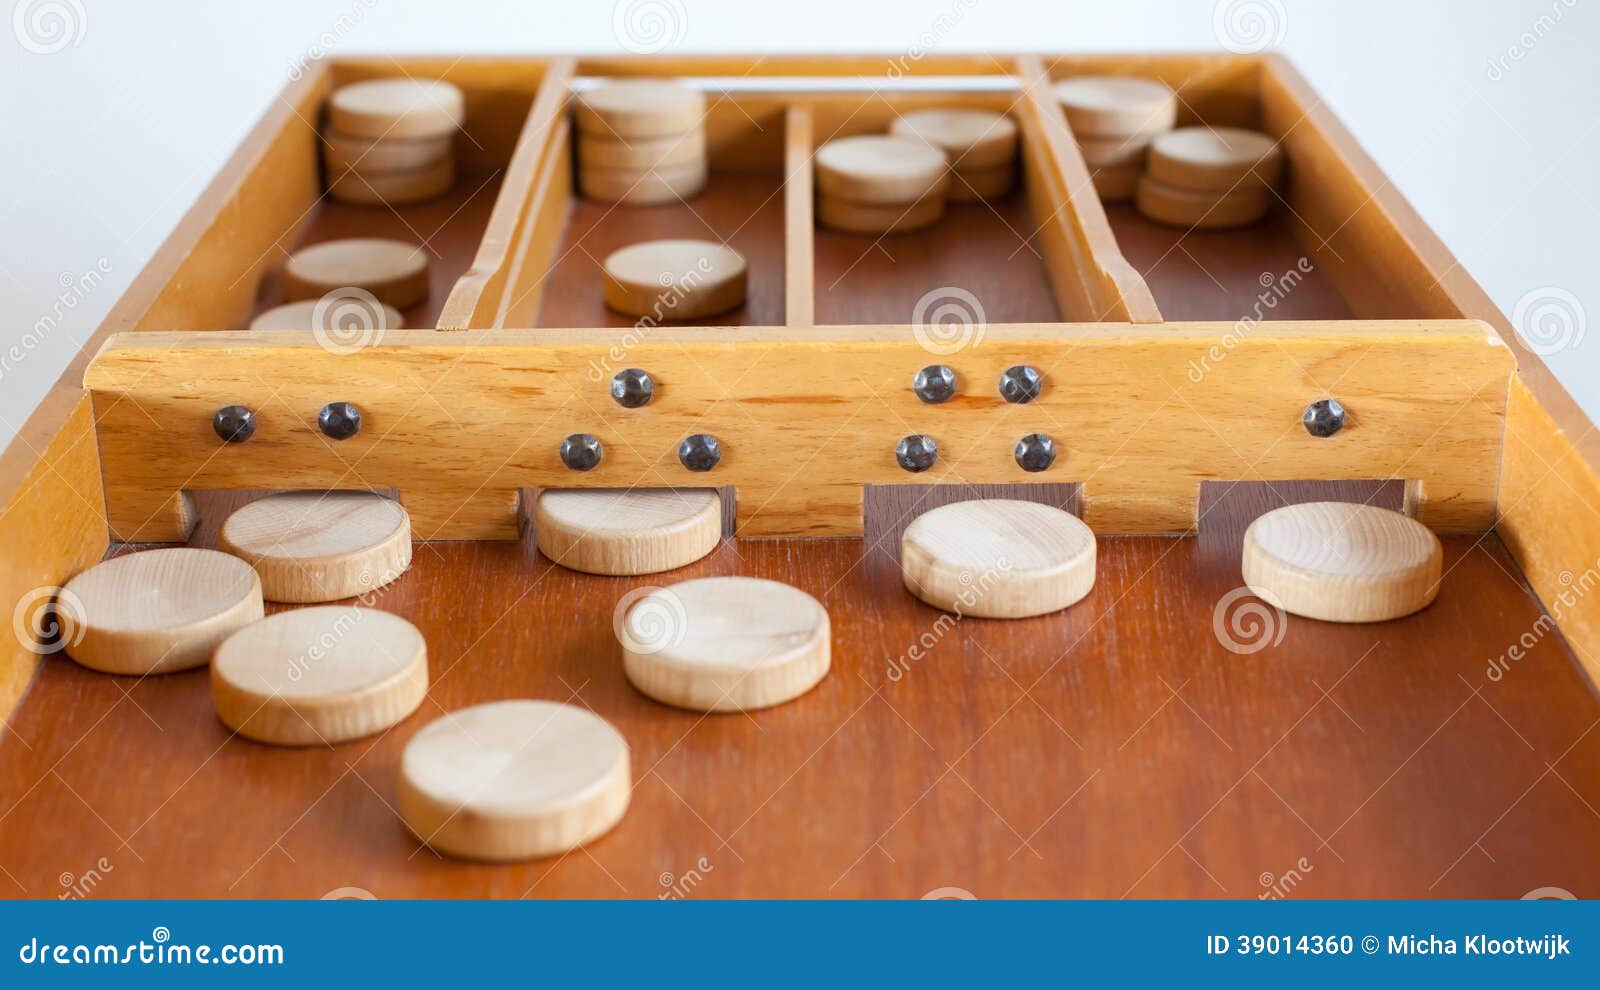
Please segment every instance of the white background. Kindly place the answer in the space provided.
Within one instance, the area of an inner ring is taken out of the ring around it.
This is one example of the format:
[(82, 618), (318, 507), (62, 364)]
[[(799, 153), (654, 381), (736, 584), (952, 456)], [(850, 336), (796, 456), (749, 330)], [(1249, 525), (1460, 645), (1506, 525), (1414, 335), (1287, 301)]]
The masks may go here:
[[(926, 43), (934, 25), (944, 23), (933, 52), (1217, 50), (1261, 23), (1474, 276), (1509, 315), (1522, 299), (1567, 301), (1546, 328), (1543, 338), (1565, 345), (1546, 359), (1592, 417), (1600, 419), (1600, 338), (1586, 342), (1584, 305), (1600, 310), (1600, 0), (1167, 0), (938, 0), (892, 3), (875, 0), (621, 0), (664, 14), (670, 52), (905, 52)], [(559, 3), (396, 0), (255, 0), (0, 0), (10, 18), (0, 32), (0, 356), (59, 310), (61, 317), (38, 345), (0, 369), (0, 444), (12, 434), (318, 39), (332, 40), (332, 53), (621, 52), (615, 0), (567, 0)], [(62, 286), (98, 269), (106, 274), (82, 297)], [(1231, 34), (1218, 28), (1219, 9), (1238, 18)]]

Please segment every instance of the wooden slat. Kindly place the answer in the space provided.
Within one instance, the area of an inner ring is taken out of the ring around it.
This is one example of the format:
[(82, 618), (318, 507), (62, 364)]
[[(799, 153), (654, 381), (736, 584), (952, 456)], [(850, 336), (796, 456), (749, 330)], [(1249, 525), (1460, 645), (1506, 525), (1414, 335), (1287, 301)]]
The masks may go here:
[(814, 323), (814, 260), (813, 173), (811, 161), (814, 144), (811, 109), (805, 106), (790, 106), (785, 113), (784, 207), (785, 212), (785, 325), (792, 327), (811, 327)]
[[(85, 380), (95, 395), (112, 528), (121, 539), (181, 538), (169, 518), (149, 520), (149, 506), (194, 488), (344, 487), (503, 492), (548, 485), (595, 487), (729, 484), (739, 487), (739, 532), (748, 535), (847, 535), (861, 532), (860, 487), (877, 483), (1083, 482), (1088, 519), (1104, 531), (1169, 531), (1193, 528), (1192, 480), (1416, 478), (1422, 481), (1420, 519), (1444, 530), (1481, 530), (1491, 525), (1510, 355), (1488, 328), (1474, 321), (1260, 324), (1225, 347), (1231, 327), (1220, 324), (990, 325), (980, 344), (942, 358), (960, 376), (962, 394), (938, 408), (922, 405), (908, 389), (911, 377), (929, 358), (909, 327), (822, 327), (810, 339), (782, 341), (763, 329), (685, 328), (504, 331), (485, 338), (403, 331), (353, 355), (329, 355), (309, 334), (141, 335), (116, 338), (95, 360)], [(1335, 382), (1353, 423), (1332, 441), (1309, 438), (1298, 421), (1306, 403), (1323, 395), (1323, 382)], [(620, 361), (654, 374), (658, 398), (639, 410), (621, 410), (608, 399), (605, 380)], [(248, 444), (220, 449), (208, 423), (213, 409), (232, 402), (255, 408), (261, 426)], [(315, 432), (315, 412), (333, 398), (354, 401), (367, 417), (362, 435), (335, 445)], [(1065, 451), (1048, 476), (1029, 476), (1011, 458), (1016, 439), (1037, 430), (1055, 435)], [(725, 444), (724, 462), (709, 476), (686, 472), (674, 458), (678, 441), (695, 431), (716, 434)], [(1046, 376), (1044, 395), (1030, 406), (1007, 405), (994, 388), (1004, 367), (1031, 362)], [(580, 474), (563, 469), (556, 452), (562, 437), (581, 430), (600, 436), (608, 451), (600, 468)], [(932, 434), (944, 452), (934, 470), (909, 476), (893, 460), (895, 442), (912, 431)], [(436, 536), (457, 536), (445, 520)]]

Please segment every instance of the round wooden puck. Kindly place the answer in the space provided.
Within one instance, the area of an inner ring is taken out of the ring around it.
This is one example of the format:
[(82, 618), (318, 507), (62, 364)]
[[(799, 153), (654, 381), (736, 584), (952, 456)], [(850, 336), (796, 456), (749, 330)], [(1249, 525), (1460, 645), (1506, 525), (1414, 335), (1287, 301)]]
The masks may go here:
[(421, 703), (429, 686), (425, 642), (419, 631), (407, 620), (383, 611), (352, 606), (322, 606), (281, 612), (233, 633), (216, 650), (210, 671), (214, 706), (220, 721), (241, 735), (265, 743), (289, 746), (332, 744), (356, 739), (387, 729), (409, 716)]
[(612, 139), (629, 141), (674, 136), (702, 127), (706, 106), (704, 93), (675, 81), (652, 79), (635, 79), (608, 82), (579, 94), (576, 100), (576, 122), (581, 132)]
[(401, 756), (398, 804), (404, 823), (418, 839), (440, 852), (462, 858), (486, 861), (532, 859), (567, 852), (613, 829), (626, 812), (631, 790), (628, 746), (621, 735), (605, 720), (583, 708), (546, 701), (511, 700), (482, 704), (453, 712), (428, 724), (412, 738)]
[(638, 170), (706, 162), (706, 143), (703, 131), (695, 130), (687, 133), (660, 138), (629, 141), (580, 132), (577, 138), (577, 155), (580, 168)]
[(264, 616), (261, 582), (246, 562), (211, 549), (165, 548), (133, 553), (102, 562), (71, 579), (61, 591), (56, 608), (67, 653), (81, 665), (106, 673), (133, 675), (159, 674), (206, 665), (217, 645), (238, 629)]
[(815, 206), (817, 222), (827, 228), (842, 232), (872, 235), (905, 233), (922, 229), (937, 223), (943, 216), (947, 197), (942, 193), (908, 204), (864, 204), (822, 196), (817, 197)]
[(901, 540), (902, 579), (912, 594), (928, 604), (961, 615), (996, 618), (1020, 618), (1050, 613), (1074, 604), (1089, 593), (1095, 580), (1096, 540), (1093, 532), (1078, 517), (1055, 507), (1026, 501), (981, 499), (948, 504), (922, 514), (908, 526)]
[(1259, 517), (1245, 530), (1242, 575), (1250, 590), (1266, 601), (1295, 615), (1335, 622), (1375, 622), (1401, 617), (1423, 609), (1435, 599), (1441, 578), (1442, 547), (1431, 529), (1398, 512), (1365, 504), (1320, 502), (1284, 506)]
[(1256, 223), (1265, 216), (1271, 206), (1272, 196), (1267, 186), (1251, 185), (1241, 186), (1228, 193), (1198, 192), (1167, 185), (1146, 174), (1139, 179), (1136, 194), (1136, 207), (1146, 218), (1165, 225), (1194, 229), (1211, 230), (1241, 227)]
[(352, 170), (365, 174), (423, 169), (453, 155), (453, 134), (448, 133), (424, 138), (392, 138), (372, 139), (353, 136), (330, 130), (322, 133), (322, 155), (330, 176)]
[(1017, 126), (1008, 115), (981, 109), (933, 108), (910, 112), (894, 120), (889, 129), (890, 135), (918, 139), (942, 150), (953, 167), (959, 170), (972, 170), (1009, 164), (1016, 157), (1018, 142)]
[(452, 153), (420, 169), (383, 172), (348, 170), (338, 173), (330, 171), (329, 196), (342, 203), (361, 206), (404, 206), (427, 201), (446, 194), (456, 184), (455, 161)]
[(1157, 80), (1127, 76), (1084, 75), (1056, 82), (1054, 89), (1072, 129), (1080, 137), (1104, 138), (1156, 133), (1172, 129), (1176, 121), (1177, 98), (1170, 88)]
[(652, 592), (632, 602), (618, 631), (627, 678), (641, 693), (669, 705), (701, 711), (746, 711), (778, 705), (806, 693), (820, 681), (830, 667), (830, 628), (827, 612), (815, 598), (789, 585), (770, 580), (740, 577), (712, 577), (681, 582)]
[(363, 594), (396, 580), (410, 566), (412, 547), (408, 513), (396, 500), (366, 492), (290, 492), (263, 497), (235, 511), (226, 519), (219, 536), (219, 548), (252, 564), (260, 576), (264, 596), (268, 601), (297, 603), (328, 602)]
[(347, 321), (358, 323), (365, 329), (387, 330), (402, 328), (404, 321), (403, 314), (395, 308), (352, 293), (340, 294), (336, 292), (318, 299), (310, 299), (281, 305), (257, 315), (247, 329), (254, 331), (300, 330), (335, 330), (348, 325)]
[(1091, 180), (1100, 199), (1104, 201), (1127, 201), (1135, 197), (1140, 180), (1144, 173), (1139, 166), (1124, 166), (1113, 168), (1102, 167), (1093, 170)]
[(674, 203), (696, 197), (705, 187), (708, 176), (706, 162), (700, 160), (679, 165), (663, 166), (642, 170), (581, 167), (578, 173), (578, 186), (583, 197), (593, 200), (639, 206)]
[(625, 314), (671, 321), (697, 319), (732, 310), (743, 304), (746, 294), (747, 266), (742, 253), (714, 241), (669, 239), (637, 243), (613, 252), (603, 263), (603, 295), (607, 307)]
[(829, 141), (816, 150), (814, 160), (818, 193), (826, 197), (858, 204), (905, 205), (942, 194), (948, 182), (947, 156), (940, 150), (919, 139), (888, 135), (859, 135)]
[(1147, 168), (1152, 178), (1173, 187), (1205, 191), (1228, 191), (1246, 184), (1271, 185), (1276, 182), (1282, 168), (1282, 154), (1276, 141), (1263, 133), (1236, 128), (1186, 127), (1158, 136), (1151, 144)]
[(381, 302), (403, 310), (428, 296), (429, 263), (426, 248), (395, 240), (367, 238), (328, 241), (304, 248), (291, 255), (283, 270), (283, 289), (288, 300), (316, 299), (341, 288), (351, 287), (367, 290)]
[(1130, 167), (1138, 169), (1143, 168), (1151, 140), (1149, 136), (1138, 135), (1130, 137), (1098, 138), (1081, 138), (1078, 143), (1085, 162), (1092, 168), (1115, 168)]
[(545, 490), (540, 493), (535, 506), (535, 539), (540, 551), (553, 562), (571, 570), (604, 575), (641, 575), (676, 569), (703, 558), (718, 548), (722, 534), (721, 499), (714, 489), (626, 490)]
[(951, 170), (951, 178), (946, 194), (946, 199), (953, 202), (966, 202), (997, 199), (1009, 193), (1013, 187), (1016, 173), (1015, 163), (1008, 162), (999, 165), (973, 169), (957, 168)]
[(405, 139), (435, 137), (449, 134), (459, 128), (465, 117), (463, 94), (454, 85), (438, 80), (399, 78), (386, 78), (347, 84), (334, 91), (328, 101), (328, 117), (331, 129), (353, 137), (376, 139)]

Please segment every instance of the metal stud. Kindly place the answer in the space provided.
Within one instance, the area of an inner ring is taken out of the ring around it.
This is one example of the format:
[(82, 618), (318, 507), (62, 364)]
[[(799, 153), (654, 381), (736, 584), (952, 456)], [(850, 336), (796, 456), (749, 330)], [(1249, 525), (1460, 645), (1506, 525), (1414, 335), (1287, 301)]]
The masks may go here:
[(643, 369), (630, 368), (617, 372), (611, 380), (610, 387), (611, 397), (620, 405), (626, 408), (635, 408), (643, 406), (650, 402), (653, 395), (654, 386), (652, 377)]
[(678, 451), (678, 457), (683, 466), (691, 471), (704, 472), (712, 470), (720, 462), (721, 453), (720, 442), (713, 436), (705, 434), (696, 434), (687, 437), (681, 442)]
[(218, 409), (213, 418), (212, 424), (216, 435), (226, 443), (243, 443), (252, 437), (256, 427), (255, 417), (251, 409), (238, 405), (230, 405)]
[(594, 435), (585, 433), (569, 435), (562, 442), (559, 449), (561, 459), (567, 468), (578, 471), (588, 471), (597, 466), (603, 455), (603, 445)]
[(1337, 400), (1329, 398), (1315, 401), (1306, 407), (1302, 417), (1302, 423), (1309, 434), (1315, 437), (1324, 438), (1332, 436), (1344, 427), (1346, 420), (1345, 410)]
[(896, 460), (904, 470), (914, 473), (919, 473), (927, 470), (933, 466), (938, 457), (937, 444), (933, 438), (925, 434), (912, 434), (901, 439), (895, 450)]
[(1034, 367), (1027, 365), (1017, 365), (1006, 369), (1002, 374), (999, 381), (999, 392), (1008, 403), (1025, 404), (1038, 397), (1042, 388), (1042, 378)]
[(955, 373), (949, 366), (935, 364), (927, 366), (918, 371), (914, 377), (912, 385), (913, 390), (922, 401), (929, 404), (939, 404), (949, 401), (956, 393), (957, 385)]
[(1040, 433), (1034, 433), (1022, 437), (1017, 443), (1014, 450), (1014, 456), (1017, 463), (1023, 470), (1030, 472), (1041, 472), (1051, 467), (1056, 457), (1056, 446), (1051, 436)]
[(347, 401), (335, 401), (325, 405), (318, 414), (318, 426), (323, 434), (332, 440), (344, 440), (354, 436), (360, 431), (363, 416), (357, 406)]

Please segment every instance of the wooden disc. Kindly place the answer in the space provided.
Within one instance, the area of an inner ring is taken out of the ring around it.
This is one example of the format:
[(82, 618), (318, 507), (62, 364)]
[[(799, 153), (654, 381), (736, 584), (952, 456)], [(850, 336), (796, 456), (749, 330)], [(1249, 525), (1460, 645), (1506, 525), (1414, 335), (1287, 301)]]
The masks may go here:
[(383, 172), (348, 170), (338, 173), (331, 172), (328, 193), (331, 198), (347, 204), (363, 206), (404, 206), (427, 201), (443, 195), (452, 189), (456, 180), (455, 161), (452, 153), (420, 169)]
[(1140, 135), (1131, 137), (1099, 138), (1081, 138), (1078, 143), (1085, 162), (1091, 169), (1131, 167), (1142, 170), (1152, 138)]
[(901, 540), (902, 579), (910, 592), (927, 604), (962, 615), (996, 618), (1018, 618), (1046, 614), (1072, 605), (1087, 595), (1095, 582), (1096, 540), (1092, 531), (1077, 517), (1056, 507), (1026, 501), (981, 499), (948, 504), (922, 514), (908, 526)]
[(1092, 170), (1092, 182), (1100, 199), (1104, 201), (1124, 201), (1134, 199), (1144, 170), (1137, 166), (1124, 166), (1115, 168), (1099, 168)]
[(365, 174), (422, 169), (435, 164), (442, 159), (453, 155), (453, 135), (448, 133), (430, 137), (368, 139), (329, 130), (322, 133), (322, 155), (329, 174), (334, 176), (350, 169)]
[(1246, 184), (1271, 185), (1276, 182), (1282, 168), (1282, 154), (1276, 141), (1263, 133), (1236, 128), (1184, 127), (1159, 136), (1151, 143), (1147, 169), (1153, 178), (1174, 187), (1205, 191), (1227, 191)]
[(870, 235), (897, 234), (920, 230), (937, 223), (943, 216), (947, 197), (941, 193), (910, 204), (865, 204), (836, 199), (826, 196), (818, 196), (815, 205), (817, 222), (826, 228), (844, 232)]
[(1150, 220), (1171, 226), (1193, 229), (1212, 230), (1246, 226), (1261, 220), (1271, 207), (1272, 195), (1267, 187), (1256, 185), (1241, 186), (1228, 193), (1200, 192), (1173, 187), (1158, 181), (1145, 174), (1139, 180), (1136, 193), (1136, 204), (1140, 213)]
[(687, 133), (660, 138), (628, 141), (580, 132), (577, 138), (577, 155), (580, 169), (591, 168), (638, 170), (706, 162), (706, 143), (703, 131), (695, 130)]
[(258, 315), (250, 323), (248, 329), (254, 331), (297, 330), (335, 330), (347, 325), (346, 320), (359, 321), (363, 329), (383, 330), (400, 329), (404, 322), (403, 313), (390, 306), (378, 302), (375, 307), (365, 297), (347, 293), (343, 295), (335, 294), (318, 299), (309, 299), (280, 305)]
[(778, 705), (806, 693), (820, 681), (830, 667), (830, 627), (827, 612), (814, 597), (789, 585), (770, 580), (741, 577), (714, 577), (685, 581), (654, 591), (632, 603), (618, 631), (627, 677), (640, 692), (663, 703), (699, 711), (746, 711)]
[(268, 601), (298, 603), (328, 602), (363, 594), (394, 581), (410, 566), (412, 551), (409, 515), (395, 500), (369, 492), (287, 492), (261, 498), (231, 513), (219, 534), (219, 548), (250, 563), (260, 576), (264, 596)]
[(681, 568), (715, 551), (722, 536), (721, 498), (715, 489), (547, 490), (540, 492), (535, 507), (535, 539), (541, 553), (555, 563), (572, 570), (605, 575), (641, 575)]
[(400, 78), (386, 78), (347, 84), (334, 91), (328, 101), (328, 115), (331, 129), (353, 137), (377, 139), (405, 139), (434, 137), (450, 134), (459, 128), (465, 118), (464, 99), (460, 90), (453, 85), (439, 80)]
[(859, 135), (829, 141), (816, 150), (814, 156), (817, 190), (824, 197), (861, 204), (907, 205), (931, 196), (941, 196), (948, 182), (947, 158), (942, 151), (916, 138), (887, 135)]
[(1007, 165), (1015, 159), (1018, 143), (1016, 123), (1007, 115), (983, 109), (932, 108), (910, 112), (895, 119), (888, 130), (891, 135), (917, 139), (942, 150), (957, 170), (972, 170)]
[(1250, 590), (1266, 601), (1295, 615), (1335, 622), (1376, 622), (1401, 617), (1426, 607), (1436, 596), (1441, 578), (1442, 550), (1439, 540), (1429, 528), (1400, 513), (1379, 507), (1352, 503), (1322, 502), (1284, 506), (1259, 517), (1245, 530), (1242, 575)]
[(398, 309), (404, 309), (424, 299), (428, 294), (429, 263), (426, 248), (395, 240), (371, 238), (356, 238), (328, 241), (304, 248), (291, 255), (283, 270), (284, 295), (291, 301), (319, 298), (340, 288), (351, 287), (367, 290), (382, 302)]
[(487, 861), (530, 859), (563, 853), (596, 838), (617, 825), (626, 810), (631, 790), (628, 746), (611, 724), (583, 708), (546, 701), (508, 700), (461, 709), (433, 721), (412, 738), (401, 757), (398, 803), (403, 822), (416, 837), (439, 852), (462, 858)]
[(85, 667), (111, 674), (146, 675), (190, 669), (208, 663), (215, 648), (233, 632), (264, 616), (263, 599), (258, 575), (243, 561), (212, 549), (164, 548), (129, 554), (102, 562), (71, 579), (62, 590), (56, 607), (68, 655)]
[(669, 239), (637, 243), (611, 253), (603, 263), (603, 295), (607, 307), (630, 316), (649, 316), (658, 321), (675, 321), (697, 319), (732, 310), (743, 304), (746, 295), (747, 265), (742, 253), (711, 240)]
[(1157, 133), (1171, 129), (1176, 122), (1177, 98), (1170, 88), (1156, 80), (1137, 77), (1084, 75), (1056, 82), (1054, 89), (1072, 129), (1078, 137), (1108, 138)]
[(664, 166), (644, 170), (589, 167), (579, 168), (578, 184), (581, 195), (592, 200), (640, 206), (673, 203), (695, 197), (704, 189), (708, 176), (706, 162), (699, 160), (680, 165)]
[(576, 100), (576, 122), (581, 132), (615, 140), (632, 140), (669, 137), (702, 128), (706, 107), (704, 93), (675, 81), (655, 79), (634, 79), (609, 82), (579, 94)]
[(973, 169), (963, 168), (953, 168), (946, 196), (947, 201), (962, 202), (998, 199), (1009, 193), (1013, 187), (1016, 174), (1015, 163), (1007, 162), (999, 165)]
[(216, 650), (210, 671), (214, 704), (219, 720), (241, 735), (261, 742), (289, 746), (332, 744), (356, 739), (387, 729), (409, 716), (421, 703), (429, 686), (425, 639), (411, 623), (392, 613), (353, 606), (323, 606), (284, 611), (232, 633)]

